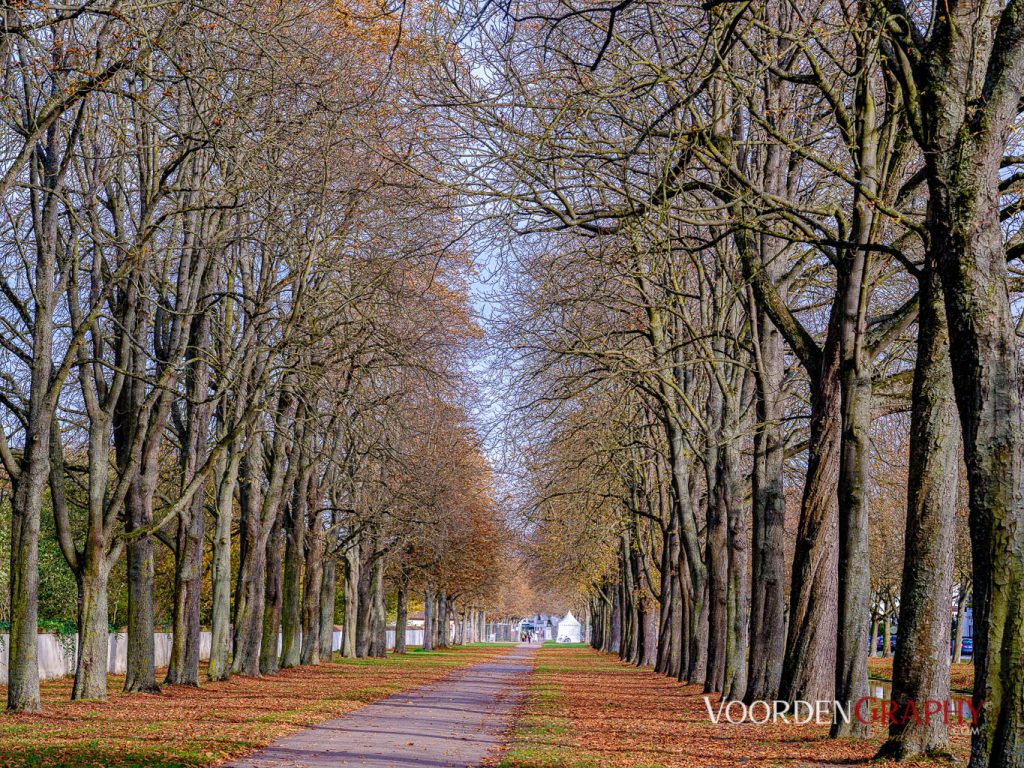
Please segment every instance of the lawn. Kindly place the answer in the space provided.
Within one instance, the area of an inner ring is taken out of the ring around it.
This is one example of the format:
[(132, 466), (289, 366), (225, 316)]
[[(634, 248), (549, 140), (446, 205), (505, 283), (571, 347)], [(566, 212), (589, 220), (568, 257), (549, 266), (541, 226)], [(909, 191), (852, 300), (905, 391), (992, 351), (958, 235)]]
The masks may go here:
[[(120, 694), (123, 678), (111, 675), (107, 702), (70, 702), (71, 679), (42, 682), (43, 710), (41, 714), (0, 714), (0, 767), (15, 768), (26, 766), (145, 766), (160, 767), (213, 765), (251, 752), (291, 732), (347, 712), (401, 690), (437, 680), (456, 668), (485, 661), (508, 652), (509, 646), (488, 645), (357, 660), (335, 658), (331, 663), (283, 671), (275, 676), (258, 679), (236, 677), (227, 682), (205, 684), (199, 688), (167, 686), (158, 694)], [(6, 688), (0, 685), (0, 694), (6, 697)]]
[[(882, 728), (877, 726), (872, 741), (828, 740), (826, 726), (730, 724), (713, 725), (709, 720), (701, 687), (684, 685), (648, 670), (622, 664), (616, 657), (577, 647), (545, 646), (540, 652), (535, 673), (530, 680), (526, 710), (512, 734), (506, 755), (497, 763), (502, 768), (670, 768), (716, 766), (835, 766), (868, 765), (883, 737)], [(959, 761), (966, 757), (968, 737), (966, 726), (957, 726), (952, 750)], [(945, 762), (922, 760), (909, 765), (950, 765)], [(872, 765), (896, 765), (885, 761)]]
[[(969, 662), (963, 662), (956, 664), (952, 664), (950, 672), (950, 687), (955, 694), (969, 696), (973, 690), (974, 672), (974, 665)], [(892, 682), (893, 658), (870, 657), (868, 661), (869, 677), (885, 682)]]
[(543, 647), (572, 648), (586, 648), (590, 647), (588, 643), (564, 643), (549, 640), (543, 643)]

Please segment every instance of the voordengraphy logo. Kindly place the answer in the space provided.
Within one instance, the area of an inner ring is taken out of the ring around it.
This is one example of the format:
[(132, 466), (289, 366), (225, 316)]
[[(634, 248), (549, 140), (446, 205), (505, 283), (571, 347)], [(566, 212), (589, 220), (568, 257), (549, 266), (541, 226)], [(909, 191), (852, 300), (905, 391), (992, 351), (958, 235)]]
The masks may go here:
[(969, 698), (954, 698), (943, 700), (908, 701), (902, 708), (893, 700), (865, 696), (851, 703), (828, 700), (811, 701), (799, 700), (793, 702), (778, 700), (755, 701), (749, 704), (739, 701), (719, 702), (716, 707), (706, 695), (704, 700), (711, 723), (752, 724), (784, 723), (803, 725), (813, 724), (824, 725), (839, 722), (849, 723), (853, 717), (862, 724), (902, 724), (915, 723), (926, 724), (938, 719), (947, 724), (977, 724), (980, 709)]

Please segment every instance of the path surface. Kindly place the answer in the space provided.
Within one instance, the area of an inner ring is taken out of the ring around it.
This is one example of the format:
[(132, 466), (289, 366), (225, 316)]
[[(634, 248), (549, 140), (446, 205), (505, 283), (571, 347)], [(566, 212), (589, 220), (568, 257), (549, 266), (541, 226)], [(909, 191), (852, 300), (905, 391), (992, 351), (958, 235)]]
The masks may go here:
[(501, 742), (502, 734), (510, 724), (517, 704), (521, 701), (524, 689), (518, 685), (532, 668), (534, 654), (539, 646), (521, 645), (498, 660), (458, 670), (440, 681), (398, 693), (345, 715), (281, 739), (253, 755), (228, 764), (228, 768), (346, 768), (469, 768), (479, 765)]

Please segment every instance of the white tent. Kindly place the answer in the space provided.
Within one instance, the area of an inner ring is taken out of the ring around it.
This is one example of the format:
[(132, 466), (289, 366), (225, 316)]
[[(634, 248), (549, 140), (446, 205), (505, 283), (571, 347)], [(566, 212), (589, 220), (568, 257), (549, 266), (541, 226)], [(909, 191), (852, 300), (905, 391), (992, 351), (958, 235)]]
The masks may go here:
[(569, 611), (566, 615), (559, 623), (557, 629), (557, 642), (570, 642), (577, 643), (581, 642), (581, 625)]

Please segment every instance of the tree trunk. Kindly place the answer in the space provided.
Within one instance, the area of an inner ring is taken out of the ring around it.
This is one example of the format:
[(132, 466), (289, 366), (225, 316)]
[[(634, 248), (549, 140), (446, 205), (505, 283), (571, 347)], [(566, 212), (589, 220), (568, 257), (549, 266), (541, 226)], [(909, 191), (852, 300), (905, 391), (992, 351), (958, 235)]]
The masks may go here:
[(466, 627), (465, 615), (464, 611), (456, 610), (455, 613), (456, 619), (454, 633), (454, 645), (459, 646), (464, 645), (465, 641)]
[(890, 609), (887, 607), (883, 622), (883, 637), (882, 658), (888, 658), (891, 656), (891, 616)]
[(34, 268), (29, 395), (22, 457), (16, 477), (12, 477), (10, 560), (10, 615), (7, 703), (9, 711), (35, 712), (40, 710), (39, 674), (37, 646), (39, 575), (38, 545), (43, 495), (49, 478), (51, 428), (56, 404), (52, 388), (61, 384), (52, 380), (55, 290), (58, 238), (57, 198), (67, 164), (61, 169), (60, 132), (53, 128), (47, 132), (44, 150), (34, 154), (36, 178), (42, 180), (42, 189), (33, 192), (36, 248)]
[[(40, 710), (39, 680), (37, 650), (39, 572), (38, 567), (38, 543), (43, 489), (48, 475), (48, 462), (30, 456), (25, 462), (15, 487), (12, 503), (10, 606), (11, 623), (9, 636), (7, 708), (16, 712), (36, 712)], [(39, 445), (40, 438), (32, 439), (25, 453), (42, 449), (48, 452), (49, 426), (47, 422), (45, 440)]]
[(657, 660), (655, 666), (657, 672), (673, 677), (679, 676), (682, 632), (681, 599), (678, 572), (678, 566), (680, 554), (675, 514), (670, 512), (670, 521), (665, 532), (662, 548), (660, 584), (660, 598)]
[(749, 637), (750, 600), (749, 591), (749, 535), (744, 497), (744, 485), (740, 467), (739, 424), (738, 404), (730, 397), (725, 410), (727, 428), (725, 444), (722, 449), (720, 464), (722, 475), (719, 481), (728, 525), (728, 621), (723, 695), (733, 700), (742, 700), (746, 694)]
[(265, 564), (266, 548), (260, 545), (249, 528), (252, 516), (243, 525), (243, 534), (248, 540), (241, 554), (236, 594), (232, 673), (255, 677), (260, 675), (259, 659), (265, 599)]
[(205, 520), (203, 505), (204, 492), (201, 488), (189, 506), (190, 511), (180, 519), (177, 539), (175, 577), (175, 592), (171, 657), (165, 683), (199, 686), (200, 606), (200, 597)]
[[(870, 353), (864, 349), (866, 328), (867, 256), (861, 248), (847, 258), (851, 263), (845, 275), (840, 278), (840, 291), (844, 305), (841, 338), (841, 420), (840, 467), (838, 485), (838, 564), (838, 606), (835, 694), (838, 701), (857, 702), (867, 695), (867, 658), (863, 648), (864, 631), (870, 620), (870, 578), (868, 548), (868, 498), (872, 389)], [(837, 717), (831, 729), (832, 737), (867, 738), (870, 734), (870, 725), (853, 716), (846, 721)]]
[(675, 663), (675, 672), (671, 675), (678, 680), (683, 680), (691, 667), (691, 661), (690, 654), (692, 646), (690, 640), (693, 630), (692, 624), (693, 620), (692, 616), (693, 602), (688, 593), (688, 581), (685, 581), (677, 568), (672, 588), (676, 591), (676, 599), (678, 622), (676, 626), (672, 649), (672, 658)]
[(645, 626), (643, 651), (641, 659), (641, 665), (653, 667), (656, 664), (659, 645), (658, 639), (659, 613), (649, 604), (643, 616), (643, 621)]
[(373, 606), (371, 585), (374, 573), (374, 563), (363, 562), (360, 568), (359, 580), (356, 585), (356, 611), (355, 656), (363, 659), (369, 655), (371, 642)]
[(707, 570), (707, 603), (708, 629), (706, 670), (703, 680), (705, 693), (722, 692), (725, 679), (728, 616), (728, 586), (729, 552), (727, 511), (723, 483), (722, 458), (724, 396), (718, 382), (711, 376), (705, 411), (707, 430), (703, 461), (706, 493), (706, 529), (705, 558)]
[[(676, 567), (687, 571), (686, 575), (692, 588), (692, 604), (689, 608), (691, 615), (702, 616), (706, 624), (707, 612), (706, 589), (707, 574), (696, 526), (696, 521), (691, 496), (689, 463), (692, 459), (687, 454), (684, 434), (673, 418), (669, 419), (668, 434), (672, 494), (674, 499), (674, 513), (678, 518), (677, 522), (680, 542), (679, 557)], [(704, 683), (708, 635), (700, 622), (691, 623), (689, 636), (681, 638), (681, 642), (688, 644), (689, 665), (680, 667), (679, 674), (694, 683)]]
[(756, 428), (754, 435), (754, 461), (752, 471), (752, 522), (753, 526), (749, 668), (746, 701), (773, 700), (778, 696), (785, 645), (785, 557), (784, 438), (779, 390), (785, 377), (781, 335), (758, 305), (756, 310), (755, 329), (757, 336), (755, 340)]
[(319, 639), (320, 645), (319, 654), (321, 660), (331, 660), (333, 656), (333, 636), (335, 621), (336, 573), (336, 560), (332, 557), (324, 561), (319, 604)]
[(259, 516), (263, 503), (261, 486), (257, 476), (261, 471), (261, 449), (254, 436), (250, 436), (243, 462), (244, 470), (240, 486), (239, 565), (236, 580), (234, 611), (234, 629), (231, 673), (259, 677), (259, 654), (265, 591), (265, 565), (266, 547), (261, 545)]
[(359, 584), (362, 578), (361, 569), (359, 537), (357, 535), (344, 551), (344, 598), (345, 608), (342, 647), (342, 657), (353, 658), (357, 657), (357, 648), (359, 600)]
[(839, 464), (840, 411), (838, 313), (834, 306), (822, 355), (821, 371), (811, 386), (811, 410), (808, 463), (792, 570), (787, 637), (779, 695), (784, 700), (833, 700), (835, 685), (835, 648), (837, 629), (837, 556), (838, 518), (836, 494)]
[[(314, 499), (307, 510), (308, 528), (304, 536), (305, 544), (301, 623), (302, 638), (301, 663), (305, 665), (319, 664), (321, 660), (320, 623), (321, 599), (324, 575), (324, 543), (322, 527), (319, 522), (319, 500)], [(322, 658), (330, 659), (329, 652)]]
[[(175, 600), (171, 656), (167, 674), (167, 683), (199, 686), (200, 604), (205, 526), (205, 494), (208, 481), (205, 477), (196, 492), (179, 514), (175, 557)], [(178, 430), (181, 448), (180, 487), (182, 492), (196, 477), (209, 451), (209, 424), (213, 414), (210, 400), (210, 369), (200, 351), (210, 346), (210, 312), (198, 311), (190, 317), (185, 354), (185, 418)], [(203, 245), (195, 246), (188, 263), (194, 264), (200, 276), (197, 290), (208, 298), (215, 270), (209, 269), (207, 256), (199, 257), (199, 253), (208, 252)], [(204, 216), (196, 237), (201, 244), (208, 238), (209, 218)]]
[(433, 612), (433, 593), (431, 587), (428, 585), (425, 590), (424, 603), (424, 615), (423, 650), (428, 651), (433, 650), (434, 617)]
[(612, 644), (611, 634), (612, 630), (613, 592), (614, 588), (612, 585), (604, 585), (601, 590), (597, 613), (598, 621), (596, 625), (599, 642), (598, 649), (602, 652), (610, 652)]
[(385, 657), (387, 649), (386, 640), (386, 604), (384, 574), (384, 556), (378, 556), (373, 566), (370, 587), (370, 615), (369, 642), (367, 650), (369, 656), (379, 658)]
[[(292, 396), (290, 385), (287, 381), (282, 385), (275, 414), (275, 427), (266, 475), (268, 479), (266, 491), (262, 492), (261, 475), (263, 471), (263, 439), (257, 434), (250, 434), (243, 466), (242, 500), (243, 516), (241, 528), (240, 554), (235, 609), (235, 636), (232, 672), (258, 677), (262, 666), (263, 638), (269, 628), (265, 626), (264, 611), (275, 602), (266, 590), (268, 580), (280, 580), (280, 569), (268, 568), (268, 550), (280, 557), (280, 546), (269, 547), (275, 530), (280, 531), (282, 489), (294, 483), (295, 461), (288, 461), (290, 437), (297, 400)], [(276, 635), (270, 651), (276, 657)], [(279, 615), (277, 620), (270, 619), (270, 625), (279, 625)], [(276, 661), (267, 667), (276, 668)]]
[(283, 509), (275, 519), (271, 533), (266, 543), (265, 592), (265, 607), (263, 613), (262, 632), (259, 659), (260, 674), (276, 674), (279, 670), (279, 642), (281, 625), (283, 565)]
[(725, 676), (728, 599), (728, 532), (726, 511), (721, 505), (720, 494), (716, 487), (709, 495), (707, 527), (707, 610), (708, 624), (706, 672), (704, 678), (704, 693), (722, 692)]
[(644, 664), (648, 628), (647, 621), (648, 603), (647, 592), (643, 582), (644, 578), (642, 560), (646, 558), (646, 554), (640, 550), (641, 541), (636, 528), (636, 520), (631, 533), (634, 544), (631, 548), (630, 566), (631, 570), (631, 581), (633, 585), (633, 615), (632, 619), (635, 627), (631, 644), (630, 662), (638, 666)]
[(406, 643), (406, 635), (408, 616), (408, 602), (407, 593), (408, 585), (406, 577), (402, 577), (399, 581), (397, 595), (397, 605), (395, 635), (395, 645), (394, 652), (397, 654), (405, 654), (407, 650)]
[(78, 655), (72, 695), (72, 700), (106, 699), (109, 649), (108, 604), (108, 585), (109, 569), (104, 552), (89, 547), (92, 551), (84, 557), (81, 570), (77, 577), (79, 593), (78, 620), (79, 627), (78, 642)]
[(1016, 150), (1015, 125), (1019, 118), (1024, 68), (1020, 43), (1022, 16), (1017, 3), (967, 3), (945, 6), (914, 53), (922, 58), (896, 72), (909, 108), (918, 119), (911, 123), (924, 160), (930, 200), (926, 219), (930, 263), (937, 263), (942, 281), (954, 385), (968, 477), (973, 584), (974, 654), (975, 667), (973, 705), (981, 711), (972, 735), (970, 768), (1024, 766), (1024, 600), (1024, 443), (1019, 382), (1020, 343), (1017, 337), (1007, 272), (1007, 253), (1001, 217), (1004, 154)]
[(212, 550), (212, 588), (211, 647), (208, 677), (211, 681), (227, 680), (230, 676), (231, 628), (231, 537), (234, 497), (241, 451), (233, 448), (226, 460), (223, 472), (218, 473), (217, 479), (216, 524)]
[(292, 500), (285, 512), (284, 527), (285, 550), (283, 570), (281, 631), (282, 635), (281, 668), (298, 667), (302, 656), (301, 611), (303, 559), (305, 552), (306, 506), (311, 469), (308, 465), (308, 451), (302, 450), (299, 463), (303, 468), (296, 483)]
[(964, 628), (966, 617), (966, 608), (970, 593), (962, 588), (957, 601), (956, 630), (954, 639), (953, 656), (953, 663), (961, 663), (962, 655), (962, 649), (964, 634)]
[[(126, 676), (124, 686), (125, 692), (139, 692), (154, 693), (159, 691), (155, 676), (155, 654), (153, 592), (155, 573), (152, 538), (148, 535), (130, 537), (126, 543), (127, 559), (127, 582), (128, 604)], [(152, 489), (149, 481), (143, 477), (136, 477), (132, 482), (125, 501), (126, 532), (130, 533), (148, 527), (152, 522)], [(146, 468), (142, 467), (141, 474), (146, 475)]]
[(949, 654), (950, 619), (949, 598), (951, 594), (959, 452), (951, 368), (947, 350), (946, 324), (939, 279), (933, 264), (927, 264), (921, 279), (917, 361), (914, 378), (904, 563), (900, 596), (899, 639), (894, 658), (891, 699), (898, 706), (889, 728), (889, 738), (878, 754), (902, 760), (918, 755), (944, 751), (948, 743), (948, 726), (939, 716), (920, 720), (912, 716), (920, 702), (945, 700), (950, 693)]
[[(688, 676), (687, 681), (696, 685), (704, 685), (707, 667), (709, 626), (707, 587), (705, 582), (704, 594), (699, 602), (692, 600), (688, 609), (688, 618), (691, 637), (688, 650)], [(696, 613), (699, 605), (700, 612)]]
[(630, 531), (623, 530), (620, 539), (620, 571), (621, 575), (619, 589), (622, 614), (620, 645), (620, 658), (629, 663), (634, 664), (638, 662), (639, 645), (637, 591), (634, 579), (634, 566), (636, 554), (633, 550)]
[(621, 590), (618, 585), (614, 585), (611, 589), (611, 608), (609, 618), (609, 630), (608, 628), (609, 639), (607, 651), (613, 653), (619, 653), (621, 641), (622, 611), (621, 594)]
[(437, 648), (449, 648), (450, 633), (448, 609), (448, 602), (446, 592), (443, 590), (439, 592), (437, 599), (438, 610), (437, 621)]
[(930, 239), (941, 270), (949, 332), (954, 386), (961, 422), (970, 491), (970, 524), (974, 581), (973, 600), (975, 678), (973, 700), (982, 713), (972, 736), (971, 768), (1024, 765), (1024, 602), (1020, 597), (1024, 592), (1024, 436), (1019, 389), (1019, 345), (1007, 286), (1006, 255), (999, 219), (998, 182), (1001, 151), (993, 157), (980, 154), (990, 148), (970, 145), (976, 140), (974, 131), (962, 128), (955, 146), (935, 156), (931, 193)]

